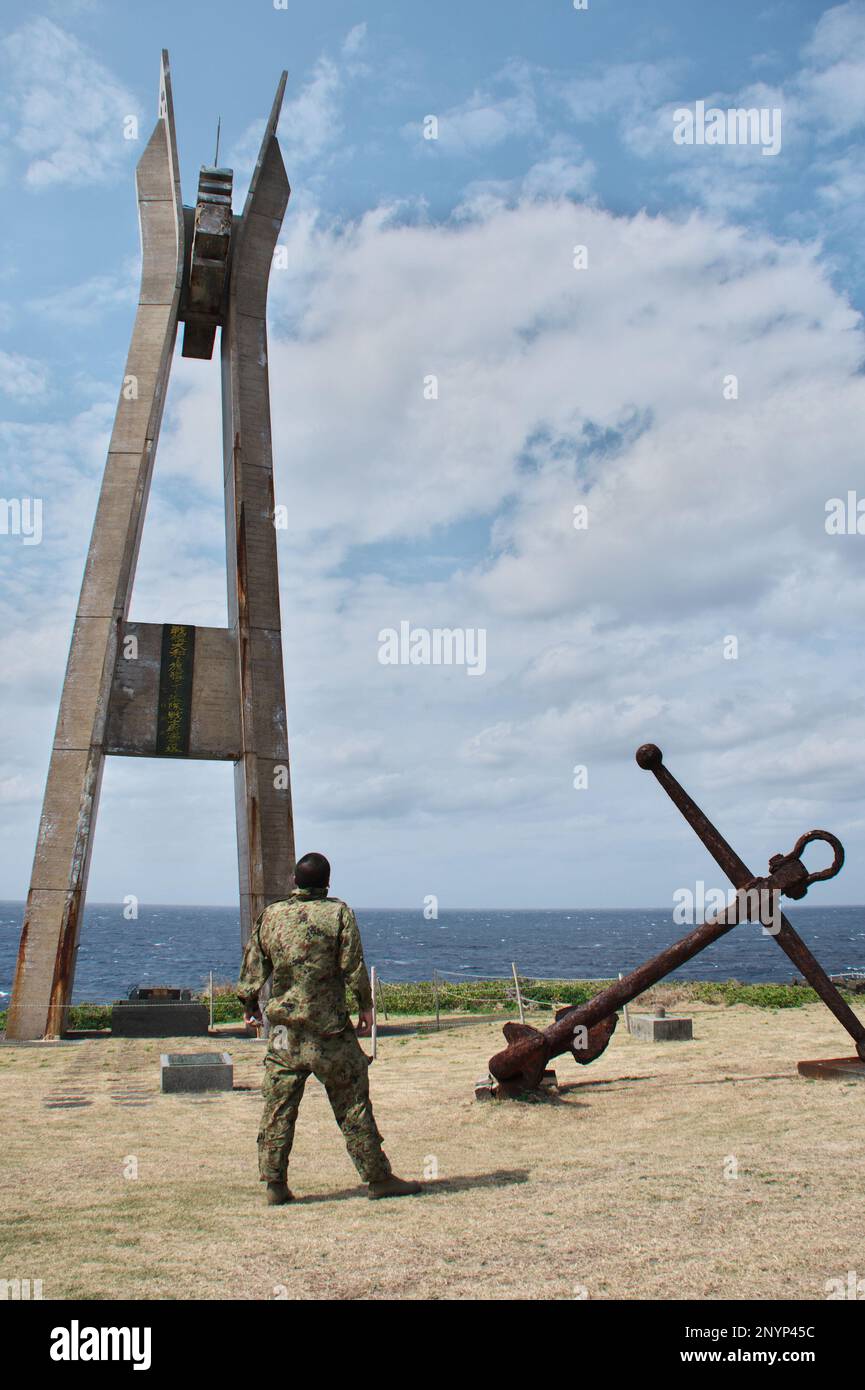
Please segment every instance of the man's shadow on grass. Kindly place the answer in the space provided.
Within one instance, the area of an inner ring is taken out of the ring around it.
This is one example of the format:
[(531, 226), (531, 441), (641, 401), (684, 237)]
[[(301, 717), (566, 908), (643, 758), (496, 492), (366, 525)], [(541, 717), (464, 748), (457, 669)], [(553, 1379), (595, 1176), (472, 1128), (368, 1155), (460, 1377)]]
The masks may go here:
[(726, 1074), (722, 1076), (693, 1078), (672, 1073), (646, 1073), (561, 1083), (557, 1088), (560, 1096), (573, 1095), (594, 1090), (632, 1089), (630, 1083), (657, 1082), (662, 1089), (705, 1087), (759, 1081), (785, 1081), (795, 1078), (796, 1072)]
[[(459, 1192), (492, 1189), (525, 1183), (529, 1180), (529, 1171), (524, 1169), (502, 1169), (488, 1173), (426, 1180), (419, 1196), (451, 1195)], [(305, 1194), (296, 1197), (291, 1206), (350, 1200), (366, 1195), (364, 1187), (355, 1187), (334, 1192)], [(403, 1199), (387, 1198), (380, 1201), (385, 1205), (404, 1205), (414, 1199), (409, 1197)]]

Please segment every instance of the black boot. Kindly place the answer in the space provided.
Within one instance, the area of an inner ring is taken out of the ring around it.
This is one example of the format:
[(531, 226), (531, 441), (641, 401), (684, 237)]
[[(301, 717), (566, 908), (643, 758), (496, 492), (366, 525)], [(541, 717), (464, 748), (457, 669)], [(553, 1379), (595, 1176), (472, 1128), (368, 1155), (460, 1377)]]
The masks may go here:
[(420, 1193), (422, 1189), (420, 1182), (404, 1180), (393, 1174), (382, 1180), (368, 1183), (368, 1195), (371, 1200), (388, 1197), (395, 1197)]
[(267, 1182), (267, 1194), (266, 1199), (268, 1205), (282, 1205), (294, 1200), (293, 1194), (284, 1181), (280, 1182)]

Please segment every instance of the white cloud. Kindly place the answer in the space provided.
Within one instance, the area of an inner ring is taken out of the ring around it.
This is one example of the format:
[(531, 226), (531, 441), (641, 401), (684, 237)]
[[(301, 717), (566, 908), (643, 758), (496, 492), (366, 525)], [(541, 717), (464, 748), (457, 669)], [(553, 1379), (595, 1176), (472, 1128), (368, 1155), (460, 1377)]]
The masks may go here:
[(814, 126), (825, 125), (824, 136), (850, 132), (865, 122), (865, 4), (858, 0), (826, 10), (817, 22), (813, 36), (804, 52), (805, 63), (798, 82), (799, 96), (803, 106), (803, 117)]
[(120, 272), (93, 276), (81, 283), (55, 290), (48, 295), (33, 298), (26, 303), (28, 311), (60, 327), (83, 327), (98, 321), (107, 311), (136, 305), (138, 295), (139, 268), (131, 259)]
[(567, 198), (585, 198), (592, 190), (597, 170), (592, 160), (581, 157), (580, 148), (570, 145), (567, 153), (556, 153), (551, 150), (548, 155), (531, 166), (524, 175), (512, 179), (478, 180), (469, 183), (454, 211), (454, 221), (476, 218), (484, 220), (501, 207), (514, 206), (520, 202)]
[(610, 118), (623, 127), (630, 125), (638, 115), (650, 113), (670, 90), (682, 65), (672, 60), (656, 63), (623, 63), (607, 65), (595, 75), (578, 76), (558, 84), (559, 96), (569, 108), (577, 123), (592, 123)]
[(284, 150), (284, 156), (292, 166), (303, 165), (316, 158), (337, 141), (342, 131), (342, 121), (338, 97), (341, 86), (340, 70), (335, 63), (323, 57), (318, 61), (312, 78), (294, 99), (285, 104), (280, 120), (280, 137)]
[(367, 24), (363, 22), (356, 25), (350, 30), (343, 44), (343, 53), (347, 56), (356, 56), (365, 48), (367, 37)]
[(861, 149), (857, 149), (826, 164), (821, 168), (825, 181), (817, 190), (818, 196), (831, 207), (835, 214), (844, 214), (853, 209), (853, 216), (858, 219), (857, 205), (865, 203), (865, 154)]
[[(466, 100), (441, 112), (430, 112), (438, 118), (438, 140), (423, 142), (427, 148), (438, 146), (448, 156), (468, 156), (491, 149), (508, 140), (541, 135), (541, 123), (535, 89), (535, 73), (528, 65), (514, 62), (505, 66), (488, 85), (477, 90)], [(412, 123), (404, 128), (406, 138), (420, 140), (420, 123)]]
[[(668, 81), (654, 83), (654, 90), (666, 100), (651, 101), (652, 84), (646, 84), (646, 101), (624, 102), (625, 117), (620, 124), (621, 137), (631, 153), (655, 163), (659, 175), (666, 167), (666, 181), (699, 205), (722, 215), (741, 215), (783, 190), (792, 173), (806, 170), (804, 177), (819, 181), (821, 199), (837, 213), (840, 227), (861, 216), (860, 180), (850, 172), (848, 151), (827, 161), (824, 147), (858, 129), (865, 120), (865, 0), (854, 0), (824, 11), (801, 52), (799, 66), (773, 84), (759, 81), (731, 91), (689, 91), (682, 77), (673, 92)], [(673, 144), (674, 112), (679, 107), (692, 107), (699, 97), (708, 107), (778, 110), (781, 114), (781, 150), (775, 157), (763, 157), (761, 145), (686, 146)], [(587, 103), (590, 110), (606, 111), (604, 91)], [(619, 105), (610, 98), (609, 110)]]
[(4, 72), (5, 103), (12, 122), (10, 144), (25, 160), (24, 184), (36, 191), (61, 184), (81, 185), (108, 181), (127, 165), (140, 146), (123, 138), (124, 117), (138, 114), (138, 103), (82, 42), (46, 18), (37, 18), (21, 26), (2, 40), (0, 55)]
[(592, 187), (596, 172), (595, 164), (587, 158), (577, 162), (564, 155), (554, 154), (535, 163), (528, 171), (522, 182), (522, 194), (530, 201), (546, 198), (584, 198)]
[[(325, 54), (318, 59), (308, 80), (293, 97), (290, 81), (287, 100), (283, 103), (278, 129), (281, 149), (290, 180), (298, 180), (301, 174), (307, 191), (313, 187), (324, 166), (337, 151), (344, 154), (343, 139), (345, 129), (343, 106), (347, 81), (367, 71), (361, 58), (366, 45), (366, 24), (358, 24), (349, 31), (342, 45), (338, 61)], [(235, 205), (240, 205), (259, 150), (265, 124), (264, 119), (256, 119), (227, 151), (226, 160), (235, 172)]]
[(31, 398), (43, 395), (47, 387), (47, 377), (44, 365), (24, 355), (0, 351), (0, 392), (11, 397)]

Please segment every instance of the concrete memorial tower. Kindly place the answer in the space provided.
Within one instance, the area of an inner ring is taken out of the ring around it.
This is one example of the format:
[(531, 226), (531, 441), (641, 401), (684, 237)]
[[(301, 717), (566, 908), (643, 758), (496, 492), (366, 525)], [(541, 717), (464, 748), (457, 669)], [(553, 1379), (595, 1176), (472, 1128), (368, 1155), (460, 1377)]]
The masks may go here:
[[(163, 50), (158, 119), (136, 171), (142, 250), (140, 294), (70, 646), (19, 950), (6, 1036), (19, 1039), (60, 1036), (71, 995), (105, 755), (216, 759), (234, 762), (242, 943), (259, 911), (292, 889), (294, 857), (276, 548), (265, 303), (272, 257), (290, 192), (276, 132), (286, 79), (281, 77), (241, 216), (231, 214), (232, 170), (202, 167), (195, 209), (182, 204), (168, 54)], [(210, 360), (217, 327), (221, 327), (222, 403), (229, 626), (222, 628), (129, 622), (127, 615), (179, 321), (184, 323), (183, 356)]]

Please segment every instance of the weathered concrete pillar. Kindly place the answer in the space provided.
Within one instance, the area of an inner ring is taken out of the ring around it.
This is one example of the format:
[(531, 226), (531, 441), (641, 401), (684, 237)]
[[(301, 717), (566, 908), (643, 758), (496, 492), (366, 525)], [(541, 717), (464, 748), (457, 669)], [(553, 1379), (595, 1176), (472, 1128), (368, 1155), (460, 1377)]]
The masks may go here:
[[(182, 205), (167, 52), (162, 55), (159, 118), (136, 172), (142, 244), (141, 291), (73, 633), (46, 791), (7, 1027), (9, 1038), (57, 1036), (63, 1027), (71, 994), (104, 755), (211, 758), (235, 761), (242, 941), (259, 910), (291, 891), (294, 853), (278, 590), (265, 313), (272, 254), (290, 192), (275, 132), (286, 79), (281, 78), (242, 217), (231, 218), (231, 170), (203, 168), (195, 210)], [(227, 629), (126, 621), (177, 329), (185, 321), (184, 356), (210, 358), (217, 325), (222, 327), (224, 463), (230, 621)]]
[(163, 51), (158, 121), (136, 171), (142, 250), (142, 273), (138, 306), (76, 616), (48, 776), (6, 1034), (17, 1039), (57, 1035), (62, 1028), (73, 977), (103, 765), (106, 724), (120, 634), (128, 609), (178, 322), (184, 255), (183, 220), (168, 55)]
[(267, 289), (273, 254), (291, 191), (276, 136), (286, 76), (282, 77), (265, 132), (241, 218), (235, 219), (228, 308), (222, 334), (223, 421), (229, 621), (237, 637), (240, 694), (241, 756), (234, 767), (241, 907), (241, 936), (245, 943), (253, 921), (266, 905), (287, 895), (293, 881), (294, 857), (277, 562), (266, 322)]

